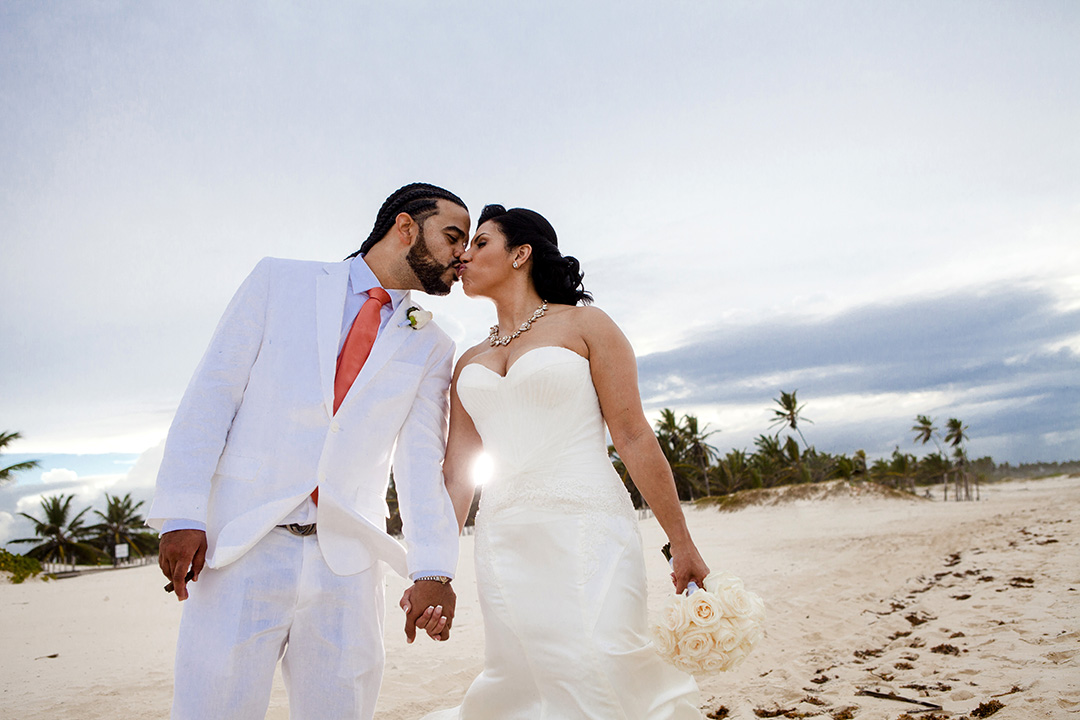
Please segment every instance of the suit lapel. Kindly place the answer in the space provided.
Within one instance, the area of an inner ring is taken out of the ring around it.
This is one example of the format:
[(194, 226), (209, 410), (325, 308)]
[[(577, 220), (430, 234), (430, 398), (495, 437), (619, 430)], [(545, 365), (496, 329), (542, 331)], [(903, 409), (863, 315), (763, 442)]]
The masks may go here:
[(333, 415), (334, 383), (338, 350), (341, 336), (345, 297), (348, 290), (349, 263), (345, 262), (331, 263), (324, 267), (324, 274), (318, 276), (316, 282), (316, 302), (318, 353), (321, 387), (328, 415)]

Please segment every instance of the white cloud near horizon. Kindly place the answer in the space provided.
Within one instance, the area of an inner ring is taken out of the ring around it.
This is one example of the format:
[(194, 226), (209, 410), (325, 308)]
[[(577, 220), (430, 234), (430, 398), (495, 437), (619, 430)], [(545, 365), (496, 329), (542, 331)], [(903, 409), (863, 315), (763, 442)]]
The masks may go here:
[[(105, 510), (107, 494), (121, 497), (129, 493), (135, 502), (144, 502), (138, 511), (145, 517), (152, 499), (157, 472), (160, 465), (165, 442), (161, 442), (139, 455), (125, 472), (83, 474), (67, 468), (54, 468), (43, 471), (37, 477), (29, 478), (30, 473), (20, 473), (14, 482), (0, 488), (0, 547), (13, 538), (33, 536), (33, 525), (26, 519), (16, 515), (21, 512), (41, 518), (41, 502), (44, 497), (59, 495), (73, 495), (72, 505), (73, 515), (86, 507), (92, 508), (83, 519), (88, 526), (99, 520), (92, 510)], [(80, 459), (67, 457), (67, 462), (80, 463)], [(11, 546), (13, 552), (22, 546)]]
[(42, 473), (41, 480), (43, 485), (66, 484), (71, 484), (77, 482), (79, 478), (75, 471), (65, 468), (58, 468)]

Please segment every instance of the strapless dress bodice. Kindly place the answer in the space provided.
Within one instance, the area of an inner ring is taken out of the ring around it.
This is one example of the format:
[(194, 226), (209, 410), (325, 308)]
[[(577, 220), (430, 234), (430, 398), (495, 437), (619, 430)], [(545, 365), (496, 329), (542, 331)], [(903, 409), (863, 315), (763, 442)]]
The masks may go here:
[(476, 362), (465, 366), (458, 377), (458, 395), (482, 439), (485, 451), (495, 464), (491, 480), (482, 487), (481, 512), (490, 515), (508, 507), (539, 507), (574, 512), (601, 512), (634, 515), (630, 497), (608, 458), (605, 427), (587, 358), (561, 346), (543, 346), (528, 351), (518, 358), (503, 376)]

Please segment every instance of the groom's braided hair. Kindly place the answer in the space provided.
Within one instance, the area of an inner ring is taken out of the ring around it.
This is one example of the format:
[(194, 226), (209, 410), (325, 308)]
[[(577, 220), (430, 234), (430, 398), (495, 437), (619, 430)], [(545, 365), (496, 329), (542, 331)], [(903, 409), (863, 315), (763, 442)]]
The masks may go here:
[(467, 210), (467, 206), (458, 196), (443, 188), (425, 183), (411, 183), (398, 189), (385, 200), (377, 215), (372, 231), (359, 249), (345, 259), (352, 258), (359, 254), (367, 253), (375, 244), (387, 234), (394, 224), (396, 217), (403, 212), (409, 214), (417, 223), (421, 223), (428, 217), (436, 212), (438, 199), (448, 200)]

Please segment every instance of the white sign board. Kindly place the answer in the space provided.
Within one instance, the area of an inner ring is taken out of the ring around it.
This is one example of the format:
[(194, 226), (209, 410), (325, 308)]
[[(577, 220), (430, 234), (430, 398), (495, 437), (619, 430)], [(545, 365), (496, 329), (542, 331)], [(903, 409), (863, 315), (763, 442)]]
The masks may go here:
[(129, 555), (129, 548), (128, 544), (124, 543), (118, 543), (115, 547), (115, 551), (114, 555), (116, 559), (126, 559)]

